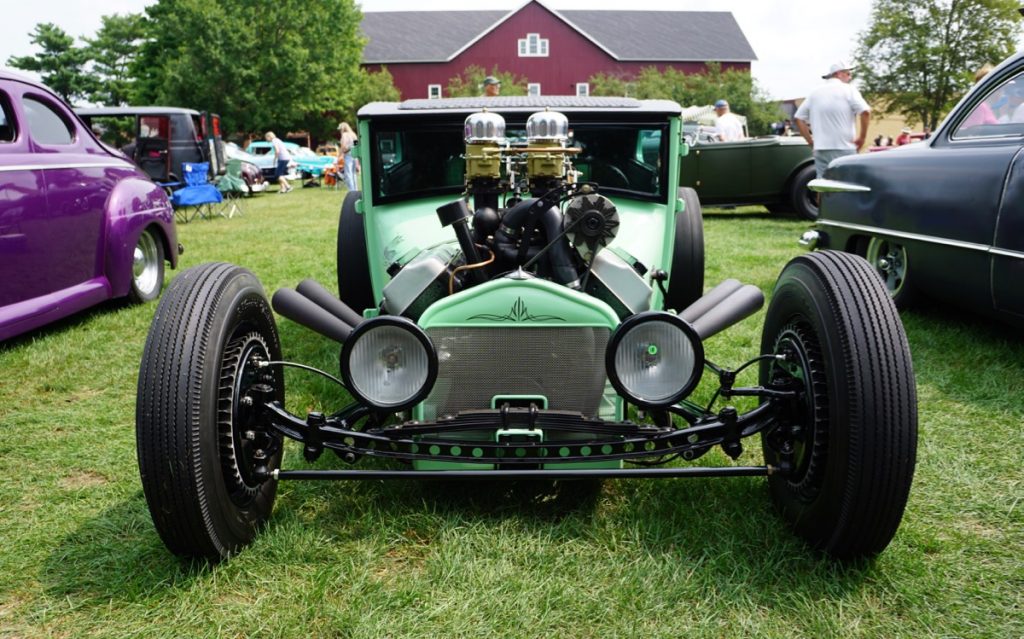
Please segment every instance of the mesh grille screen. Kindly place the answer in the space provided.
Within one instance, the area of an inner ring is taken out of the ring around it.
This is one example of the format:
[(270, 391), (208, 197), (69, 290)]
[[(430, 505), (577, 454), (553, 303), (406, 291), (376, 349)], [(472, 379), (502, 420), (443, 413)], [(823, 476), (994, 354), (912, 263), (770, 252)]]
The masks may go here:
[(588, 417), (597, 417), (606, 381), (604, 355), (610, 332), (608, 328), (545, 328), (537, 327), (499, 328), (459, 327), (455, 328), (431, 328), (426, 330), (438, 351), (439, 369), (436, 385), (425, 403), (425, 418), (456, 414), (460, 411), (491, 408), (491, 399), (497, 395), (544, 395), (550, 409), (579, 411)]

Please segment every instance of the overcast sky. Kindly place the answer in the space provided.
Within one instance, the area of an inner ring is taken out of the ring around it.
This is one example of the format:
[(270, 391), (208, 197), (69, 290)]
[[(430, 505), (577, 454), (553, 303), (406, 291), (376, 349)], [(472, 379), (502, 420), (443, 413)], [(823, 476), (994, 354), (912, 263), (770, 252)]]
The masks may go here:
[[(820, 76), (834, 60), (852, 57), (859, 32), (865, 29), (870, 15), (870, 2), (866, 0), (837, 3), (814, 0), (633, 0), (627, 3), (602, 0), (542, 0), (553, 9), (568, 9), (707, 10), (732, 12), (759, 58), (752, 65), (754, 78), (775, 99), (801, 97), (822, 82)], [(0, 65), (4, 65), (10, 56), (37, 53), (28, 36), (38, 22), (53, 22), (72, 36), (92, 36), (99, 27), (101, 14), (140, 12), (153, 0), (35, 0), (0, 0)], [(487, 3), (476, 0), (433, 0), (428, 3), (418, 0), (363, 0), (359, 3), (364, 11), (419, 10), (424, 8), (456, 10), (513, 9), (526, 3), (522, 0), (497, 0)]]

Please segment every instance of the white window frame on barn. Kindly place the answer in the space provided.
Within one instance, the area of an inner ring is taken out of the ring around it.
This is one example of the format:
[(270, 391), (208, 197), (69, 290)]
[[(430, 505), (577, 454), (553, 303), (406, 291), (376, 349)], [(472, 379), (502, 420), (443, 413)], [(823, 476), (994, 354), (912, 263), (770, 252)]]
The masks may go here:
[(590, 96), (590, 90), (589, 83), (584, 82), (582, 83), (576, 83), (576, 96)]
[(539, 33), (527, 33), (526, 38), (518, 39), (518, 53), (519, 57), (549, 57), (549, 40), (546, 38), (541, 38)]
[(541, 96), (541, 83), (528, 83), (527, 88), (527, 95), (532, 96)]
[(440, 84), (428, 84), (428, 99), (440, 99), (442, 96), (442, 88)]

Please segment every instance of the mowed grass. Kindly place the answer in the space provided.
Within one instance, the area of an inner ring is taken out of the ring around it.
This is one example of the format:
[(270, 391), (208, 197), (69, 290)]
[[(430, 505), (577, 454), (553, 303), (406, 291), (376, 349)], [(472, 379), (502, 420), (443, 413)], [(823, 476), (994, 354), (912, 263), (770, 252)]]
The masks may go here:
[[(920, 426), (918, 465), (908, 509), (894, 543), (874, 561), (837, 566), (792, 537), (772, 509), (763, 478), (610, 481), (577, 484), (282, 483), (271, 523), (250, 548), (217, 567), (180, 561), (165, 551), (152, 525), (140, 486), (135, 454), (134, 411), (137, 368), (155, 304), (139, 307), (109, 303), (0, 346), (0, 637), (987, 637), (1024, 637), (1024, 455), (1024, 345), (1018, 333), (1000, 325), (935, 306), (904, 315), (918, 380)], [(246, 216), (181, 225), (182, 267), (222, 260), (244, 265), (257, 273), (269, 292), (311, 276), (334, 288), (336, 222), (343, 193), (305, 189), (284, 197), (270, 193), (247, 202)], [(783, 265), (799, 252), (795, 240), (807, 224), (750, 209), (706, 212), (707, 286), (733, 276), (769, 291)], [(757, 353), (764, 311), (708, 342), (708, 358), (732, 367)], [(279, 321), (286, 357), (336, 371), (337, 347), (287, 320)], [(335, 410), (347, 400), (343, 393), (309, 374), (288, 372), (288, 406), (292, 411)], [(757, 441), (750, 441), (740, 463), (758, 463)], [(291, 467), (305, 465), (293, 443), (284, 462)], [(709, 464), (731, 463), (717, 451), (704, 458)], [(317, 467), (340, 463), (327, 454)]]

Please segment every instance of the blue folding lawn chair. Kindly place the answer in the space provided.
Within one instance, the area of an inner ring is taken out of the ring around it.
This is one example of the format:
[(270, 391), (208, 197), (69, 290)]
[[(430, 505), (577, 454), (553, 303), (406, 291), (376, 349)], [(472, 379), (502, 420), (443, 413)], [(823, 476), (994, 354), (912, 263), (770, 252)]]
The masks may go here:
[(223, 201), (223, 197), (217, 187), (208, 181), (209, 163), (182, 163), (182, 170), (185, 186), (173, 192), (171, 202), (177, 219), (185, 224), (196, 217), (209, 219), (218, 214), (213, 205), (218, 205)]

